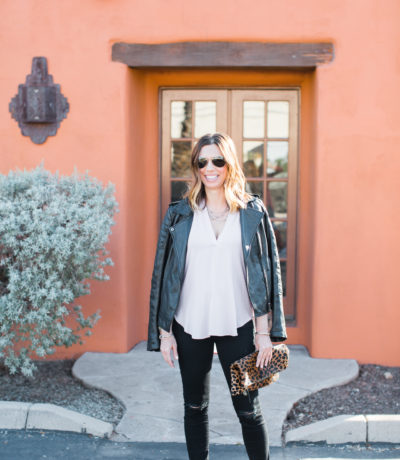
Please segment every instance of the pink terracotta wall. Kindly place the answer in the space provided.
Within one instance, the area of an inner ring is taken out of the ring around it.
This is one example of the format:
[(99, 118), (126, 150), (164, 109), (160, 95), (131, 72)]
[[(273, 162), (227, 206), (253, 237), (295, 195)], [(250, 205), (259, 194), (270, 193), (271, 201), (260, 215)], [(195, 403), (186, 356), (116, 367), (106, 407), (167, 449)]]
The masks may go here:
[[(103, 317), (84, 346), (60, 351), (56, 357), (74, 356), (88, 350), (124, 352), (145, 337), (150, 279), (158, 227), (159, 148), (157, 122), (157, 85), (196, 82), (202, 77), (212, 85), (220, 81), (222, 73), (179, 76), (162, 72), (157, 75), (127, 69), (125, 65), (111, 61), (111, 46), (116, 41), (157, 43), (186, 40), (209, 40), (299, 42), (332, 41), (337, 55), (331, 64), (320, 67), (304, 84), (303, 95), (308, 97), (303, 113), (300, 180), (298, 325), (289, 329), (289, 343), (304, 343), (315, 357), (355, 358), (362, 362), (398, 365), (400, 358), (398, 327), (400, 322), (398, 270), (400, 247), (397, 236), (400, 220), (396, 211), (400, 157), (397, 152), (400, 139), (399, 79), (400, 3), (396, 0), (351, 0), (267, 2), (263, 0), (244, 1), (136, 0), (96, 0), (57, 2), (50, 0), (2, 0), (0, 7), (1, 65), (0, 106), (0, 171), (5, 174), (10, 169), (35, 167), (43, 158), (46, 169), (70, 174), (75, 165), (104, 181), (116, 183), (120, 209), (109, 245), (115, 265), (106, 269), (112, 280), (106, 283), (92, 282), (92, 295), (81, 299), (88, 313), (101, 307)], [(33, 56), (47, 56), (50, 72), (70, 102), (71, 109), (56, 135), (39, 146), (22, 136), (17, 125), (8, 112), (8, 104), (29, 71)], [(268, 75), (247, 76), (238, 74), (231, 79), (237, 84), (268, 80)]]

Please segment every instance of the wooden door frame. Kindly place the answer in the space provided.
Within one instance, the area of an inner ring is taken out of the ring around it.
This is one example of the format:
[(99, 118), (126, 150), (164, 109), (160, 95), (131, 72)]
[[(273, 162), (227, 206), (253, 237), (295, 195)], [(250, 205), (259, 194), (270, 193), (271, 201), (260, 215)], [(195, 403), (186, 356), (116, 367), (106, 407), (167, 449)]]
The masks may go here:
[[(197, 100), (203, 100), (215, 92), (231, 90), (233, 95), (227, 98), (227, 112), (228, 116), (227, 125), (227, 132), (231, 134), (236, 146), (238, 137), (238, 126), (234, 126), (230, 118), (234, 96), (248, 95), (254, 100), (265, 100), (259, 91), (268, 91), (268, 100), (280, 100), (284, 98), (290, 100), (291, 105), (289, 127), (289, 139), (294, 139), (294, 145), (289, 141), (289, 155), (290, 159), (287, 184), (292, 186), (288, 188), (288, 217), (287, 222), (291, 221), (287, 235), (287, 252), (286, 261), (291, 260), (291, 264), (286, 264), (286, 286), (291, 286), (284, 298), (284, 307), (291, 306), (292, 314), (286, 315), (286, 319), (295, 323), (297, 314), (296, 302), (297, 282), (297, 253), (298, 237), (297, 230), (298, 224), (297, 220), (299, 203), (298, 191), (299, 187), (299, 170), (298, 166), (300, 122), (299, 116), (300, 112), (301, 88), (297, 86), (261, 86), (248, 87), (228, 85), (230, 86), (209, 86), (205, 87), (181, 86), (173, 87), (159, 86), (159, 130), (160, 148), (159, 152), (160, 164), (160, 220), (164, 215), (168, 205), (166, 197), (170, 195), (167, 189), (171, 183), (170, 176), (166, 178), (166, 171), (170, 171), (170, 156), (161, 154), (169, 149), (168, 143), (170, 138), (163, 134), (162, 125), (169, 126), (168, 122), (163, 111), (163, 99), (164, 91), (171, 91), (171, 96), (166, 100), (171, 101), (174, 93), (186, 92), (189, 96), (192, 90)], [(205, 97), (197, 97), (202, 91)], [(242, 156), (239, 152), (239, 159), (242, 165)]]

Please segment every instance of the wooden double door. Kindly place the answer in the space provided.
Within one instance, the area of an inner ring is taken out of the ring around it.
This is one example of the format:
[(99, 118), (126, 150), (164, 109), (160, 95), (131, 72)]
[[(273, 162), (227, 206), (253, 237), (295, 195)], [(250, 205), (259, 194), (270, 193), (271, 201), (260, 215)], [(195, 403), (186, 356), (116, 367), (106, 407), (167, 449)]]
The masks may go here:
[(161, 136), (162, 140), (161, 163), (161, 211), (164, 216), (169, 203), (181, 198), (191, 177), (190, 164), (190, 154), (197, 140), (206, 133), (224, 132), (230, 135), (234, 140), (240, 162), (246, 177), (246, 187), (248, 192), (257, 193), (264, 201), (273, 224), (279, 250), (282, 274), (285, 313), (287, 320), (295, 320), (296, 229), (298, 157), (299, 97), (299, 89), (281, 89), (261, 88), (239, 89), (232, 88), (216, 89), (182, 89), (161, 89)]

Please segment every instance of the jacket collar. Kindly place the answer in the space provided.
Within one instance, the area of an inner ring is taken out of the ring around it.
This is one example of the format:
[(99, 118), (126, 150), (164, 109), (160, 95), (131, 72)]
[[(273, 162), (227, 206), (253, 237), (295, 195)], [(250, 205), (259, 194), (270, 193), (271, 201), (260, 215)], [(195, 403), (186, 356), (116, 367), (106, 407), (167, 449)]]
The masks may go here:
[(245, 264), (250, 253), (251, 245), (253, 239), (261, 220), (263, 217), (263, 212), (262, 212), (252, 207), (254, 199), (247, 203), (247, 207), (243, 209), (242, 207), (240, 210), (240, 220), (242, 240), (242, 247)]
[(175, 208), (175, 212), (179, 214), (187, 216), (191, 214), (193, 212), (189, 204), (188, 198), (186, 197), (178, 202)]

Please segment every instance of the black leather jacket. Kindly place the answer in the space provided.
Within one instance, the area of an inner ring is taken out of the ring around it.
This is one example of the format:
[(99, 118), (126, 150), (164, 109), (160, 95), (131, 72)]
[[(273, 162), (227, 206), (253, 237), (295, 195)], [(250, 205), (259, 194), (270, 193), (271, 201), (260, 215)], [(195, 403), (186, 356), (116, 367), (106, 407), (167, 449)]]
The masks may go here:
[[(272, 310), (272, 325), (270, 333), (271, 341), (277, 342), (287, 339), (283, 306), (281, 274), (278, 250), (272, 225), (265, 207), (261, 199), (254, 196), (247, 204), (247, 208), (240, 210), (240, 218), (243, 254), (246, 269), (248, 293), (256, 317), (263, 315)], [(158, 241), (151, 284), (147, 350), (152, 351), (159, 351), (160, 345), (158, 326), (169, 332), (179, 300), (185, 267), (187, 243), (193, 219), (193, 211), (186, 198), (170, 204), (162, 223)]]

